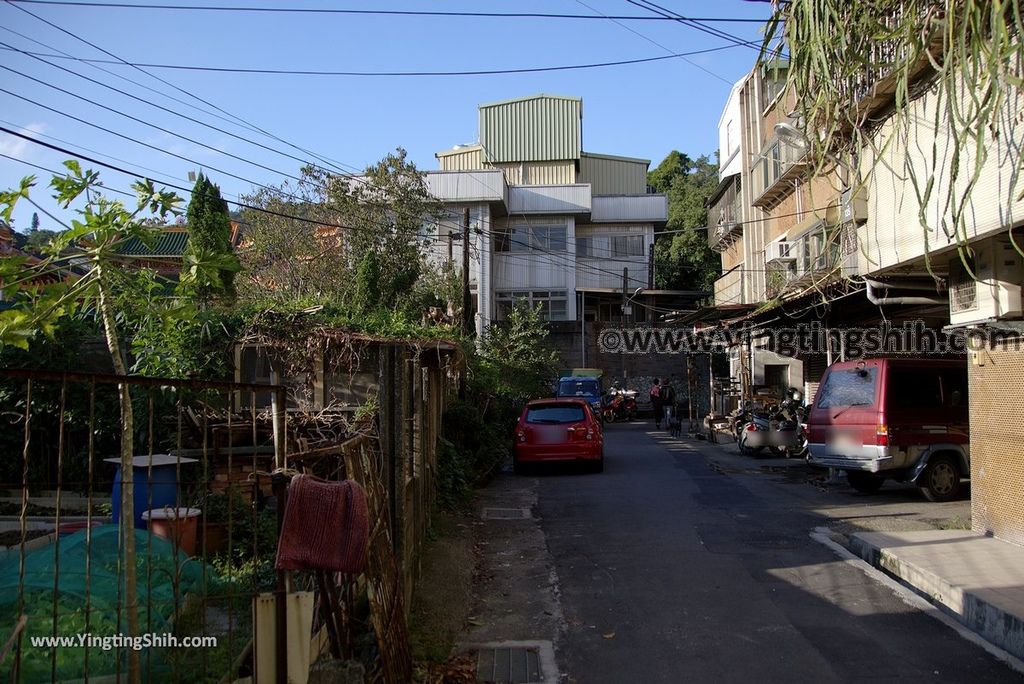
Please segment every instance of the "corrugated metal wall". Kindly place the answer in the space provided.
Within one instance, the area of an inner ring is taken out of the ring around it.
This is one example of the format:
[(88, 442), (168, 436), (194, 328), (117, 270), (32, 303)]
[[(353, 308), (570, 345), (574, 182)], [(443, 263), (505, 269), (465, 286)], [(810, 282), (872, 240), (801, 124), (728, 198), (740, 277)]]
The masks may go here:
[(582, 143), (582, 100), (578, 98), (568, 98), (549, 96), (540, 96), (480, 106), (479, 110), (481, 143), (484, 149), (484, 160), (490, 162), (546, 161), (578, 159), (580, 155)]
[(579, 182), (592, 184), (592, 191), (595, 195), (642, 194), (646, 192), (648, 163), (644, 162), (633, 161), (590, 155), (582, 153), (580, 160)]
[(475, 170), (483, 168), (482, 157), (482, 148), (478, 146), (474, 146), (451, 152), (438, 153), (437, 157), (439, 161), (440, 170), (452, 171), (469, 170)]
[(517, 185), (554, 185), (573, 184), (577, 183), (575, 163), (573, 160), (554, 161), (512, 162), (489, 164), (488, 166), (503, 170), (507, 183)]
[(668, 215), (668, 203), (667, 196), (662, 194), (645, 194), (634, 196), (597, 196), (595, 190), (595, 194), (592, 198), (592, 222), (656, 221), (661, 222), (667, 221)]
[(591, 203), (590, 187), (586, 185), (562, 185), (558, 186), (514, 186), (509, 189), (507, 205), (510, 214), (531, 213), (576, 213), (581, 214), (590, 213)]
[[(922, 186), (934, 177), (935, 186), (925, 210), (928, 226), (928, 244), (933, 251), (955, 243), (941, 227), (941, 219), (949, 215), (946, 208), (951, 172), (953, 149), (949, 139), (952, 122), (946, 121), (936, 132), (931, 125), (939, 103), (933, 93), (912, 102), (910, 115), (915, 123), (907, 132), (890, 120), (880, 131), (877, 142), (879, 148), (891, 139), (881, 162), (875, 166), (868, 185), (868, 220), (859, 232), (860, 249), (859, 266), (861, 273), (867, 273), (921, 257), (925, 251), (925, 230), (919, 223), (919, 202), (913, 184), (905, 178), (904, 159), (909, 153)], [(1024, 218), (1024, 202), (1018, 199), (1019, 191), (1011, 188), (1012, 162), (1009, 147), (1024, 144), (1024, 131), (1014, 124), (1015, 115), (1024, 104), (1007, 105), (1007, 113), (999, 117), (999, 142), (993, 142), (991, 131), (986, 133), (990, 148), (978, 183), (973, 191), (968, 211), (967, 238), (981, 237)], [(972, 149), (961, 149), (955, 192), (958, 200), (974, 169), (975, 159)], [(940, 140), (936, 163), (931, 162), (932, 146), (936, 139)]]
[(998, 345), (995, 350), (978, 352), (978, 362), (969, 364), (969, 390), (971, 445), (971, 483), (972, 527), (975, 531), (989, 533), (1015, 543), (1024, 545), (1024, 452), (1020, 446), (1019, 426), (1024, 423), (1024, 395), (1021, 390), (1024, 373), (1024, 352), (1014, 351), (1011, 343)]

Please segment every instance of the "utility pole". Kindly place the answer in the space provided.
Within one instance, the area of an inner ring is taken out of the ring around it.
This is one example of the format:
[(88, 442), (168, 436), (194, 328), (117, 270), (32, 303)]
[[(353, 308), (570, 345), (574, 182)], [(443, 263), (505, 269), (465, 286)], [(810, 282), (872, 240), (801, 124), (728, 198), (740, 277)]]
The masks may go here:
[(465, 335), (469, 337), (471, 330), (470, 312), (471, 306), (471, 301), (469, 280), (470, 268), (470, 210), (467, 206), (463, 213), (463, 229), (462, 280), (463, 295), (462, 310), (462, 330)]
[[(622, 292), (622, 327), (626, 328), (626, 321), (628, 301), (628, 267), (623, 267)], [(627, 387), (627, 373), (626, 369), (624, 349), (620, 352), (622, 367), (623, 387)]]
[(649, 244), (648, 265), (648, 289), (654, 289), (655, 285), (655, 260), (654, 243)]

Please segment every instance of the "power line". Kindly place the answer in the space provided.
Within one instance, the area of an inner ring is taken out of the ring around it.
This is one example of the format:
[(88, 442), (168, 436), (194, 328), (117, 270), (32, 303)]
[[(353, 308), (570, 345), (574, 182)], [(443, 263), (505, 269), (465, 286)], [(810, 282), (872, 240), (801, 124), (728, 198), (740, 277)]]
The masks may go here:
[[(27, 55), (60, 59), (71, 59), (92, 64), (120, 64), (140, 69), (145, 68), (200, 72), (282, 75), (349, 77), (449, 77), (506, 75), (583, 70), (650, 63), (720, 51), (733, 48), (737, 45), (725, 45), (705, 49), (682, 52), (671, 52), (667, 55), (623, 60), (550, 66), (481, 70), (441, 71), (345, 71), (230, 67), (137, 62), (77, 57), (17, 50)], [(8, 47), (2, 49), (13, 50)]]
[(653, 13), (666, 19), (672, 20), (713, 36), (724, 39), (738, 46), (751, 47), (760, 51), (761, 44), (752, 42), (714, 28), (705, 26), (696, 21), (647, 0), (625, 0), (631, 4)]
[(58, 25), (21, 6), (15, 4), (10, 0), (5, 0), (8, 4), (49, 26), (103, 53), (116, 60), (116, 63), (129, 66), (175, 90), (224, 114), (239, 122), (243, 125), (281, 143), (330, 165), (340, 168), (329, 159), (321, 156), (287, 141), (225, 110), (193, 93), (182, 88), (136, 65), (132, 65), (117, 55)]
[[(286, 177), (301, 182), (300, 178), (238, 155), (217, 148), (179, 133), (167, 129), (91, 99), (24, 73), (0, 63), (0, 69), (4, 69), (25, 78), (110, 112), (198, 146), (231, 158)], [(146, 144), (133, 139), (131, 140), (140, 144)], [(0, 46), (6, 45), (0, 41)]]
[[(577, 0), (578, 3), (605, 18), (610, 20), (625, 29), (671, 54), (675, 56), (673, 50), (619, 21), (601, 13), (581, 0)], [(732, 84), (729, 80), (695, 62), (682, 55), (677, 55), (682, 59), (689, 64), (722, 81), (728, 84)]]
[(751, 47), (761, 53), (764, 48), (763, 42), (755, 41), (749, 41), (719, 29), (704, 25), (704, 19), (685, 16), (655, 3), (650, 0), (625, 0), (629, 3), (652, 12), (661, 17), (672, 20), (694, 29), (726, 40), (737, 46)]
[[(0, 125), (0, 132), (15, 136), (49, 149), (102, 167), (132, 177), (140, 176), (128, 169), (79, 153), (67, 148), (42, 141), (13, 129)], [(353, 227), (327, 223), (299, 216), (287, 214), (251, 205), (240, 201), (224, 200), (238, 208), (256, 211), (260, 213), (297, 221), (323, 227), (330, 227), (348, 230), (360, 230)], [(192, 190), (188, 188), (156, 178), (151, 178), (156, 182), (163, 186), (185, 193), (191, 194)], [(47, 171), (55, 175), (63, 175), (63, 172), (58, 172), (14, 158), (16, 160)]]
[[(122, 139), (192, 164), (197, 164), (194, 160), (174, 152), (118, 132), (56, 108), (41, 103), (1, 87), (1, 92), (51, 112), (65, 117)], [(240, 175), (209, 165), (202, 165), (207, 168), (218, 173), (250, 184), (257, 187), (267, 187), (262, 184)]]
[[(93, 64), (85, 64), (90, 67), (114, 77), (194, 110), (247, 130), (258, 132), (256, 128), (246, 125), (222, 115), (211, 109), (205, 109), (187, 101), (164, 92), (99, 65)], [(25, 40), (56, 52), (60, 55), (77, 61), (76, 57), (65, 51), (14, 30), (7, 26), (0, 26), (0, 28)], [(37, 56), (35, 58), (57, 68), (62, 68)], [(28, 56), (34, 56), (26, 51), (17, 50)], [(69, 72), (74, 73), (83, 78), (88, 78), (81, 74), (68, 70)]]
[[(475, 17), (482, 18), (527, 18), (589, 20), (601, 18), (590, 15), (565, 13), (493, 12), (445, 11), (404, 10), (378, 10), (331, 8), (271, 7), (236, 6), (205, 6), (162, 4), (153, 5), (134, 3), (102, 2), (73, 2), (65, 0), (7, 0), (14, 3), (92, 8), (199, 11), (212, 12), (279, 13), (397, 16)], [(719, 17), (706, 17), (699, 20), (711, 23), (765, 23), (760, 19)], [(626, 21), (665, 21), (664, 17), (637, 15), (617, 15), (608, 18)]]
[[(138, 96), (62, 66), (29, 52), (4, 43), (0, 41), (0, 48), (11, 49), (50, 66), (127, 97), (170, 114), (263, 149), (304, 164), (310, 163), (308, 159), (302, 158), (226, 130)], [(202, 109), (193, 107), (182, 100), (170, 98), (180, 103), (221, 119), (225, 121), (229, 120)], [(158, 94), (167, 95), (130, 79), (124, 79), (129, 82)], [(57, 49), (13, 31), (11, 32), (51, 49)], [(118, 74), (94, 65), (90, 65), (112, 75), (119, 76)], [(79, 59), (62, 51), (64, 56), (77, 61)], [(9, 31), (8, 27), (1, 27)]]

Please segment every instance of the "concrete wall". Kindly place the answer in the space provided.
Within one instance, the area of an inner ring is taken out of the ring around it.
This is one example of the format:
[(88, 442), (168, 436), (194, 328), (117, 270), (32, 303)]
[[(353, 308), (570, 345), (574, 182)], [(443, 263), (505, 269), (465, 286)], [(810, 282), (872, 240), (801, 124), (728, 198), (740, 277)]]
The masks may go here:
[[(597, 345), (601, 331), (607, 327), (618, 327), (616, 323), (586, 322), (586, 360), (581, 354), (581, 323), (568, 321), (550, 324), (548, 344), (559, 352), (563, 369), (584, 367), (602, 369), (605, 388), (617, 380), (627, 389), (639, 390), (638, 401), (642, 410), (648, 407), (647, 393), (654, 378), (669, 378), (680, 401), (685, 400), (688, 394), (686, 354), (625, 354), (601, 353)], [(708, 375), (708, 366), (711, 357), (707, 354), (695, 354), (690, 357), (695, 376), (694, 395), (699, 416), (706, 414), (709, 406), (710, 385)], [(721, 359), (716, 374), (724, 376), (727, 372), (727, 360)]]

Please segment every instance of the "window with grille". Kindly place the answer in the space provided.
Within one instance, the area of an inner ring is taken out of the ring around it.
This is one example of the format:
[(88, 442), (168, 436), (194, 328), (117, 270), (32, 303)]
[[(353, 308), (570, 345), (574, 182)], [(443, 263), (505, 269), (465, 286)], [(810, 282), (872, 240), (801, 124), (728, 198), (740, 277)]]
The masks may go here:
[(568, 313), (567, 306), (567, 291), (503, 291), (495, 293), (496, 313), (499, 320), (506, 319), (514, 306), (526, 306), (538, 310), (540, 317), (545, 320), (567, 320)]

